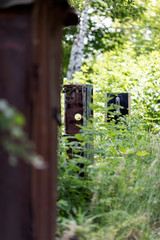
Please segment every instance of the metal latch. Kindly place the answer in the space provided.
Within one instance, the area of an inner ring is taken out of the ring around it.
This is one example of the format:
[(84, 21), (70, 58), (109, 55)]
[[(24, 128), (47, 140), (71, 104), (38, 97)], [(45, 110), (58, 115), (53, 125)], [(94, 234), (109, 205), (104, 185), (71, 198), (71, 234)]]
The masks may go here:
[(117, 96), (115, 101), (116, 105), (116, 113), (119, 114), (120, 112), (120, 97)]

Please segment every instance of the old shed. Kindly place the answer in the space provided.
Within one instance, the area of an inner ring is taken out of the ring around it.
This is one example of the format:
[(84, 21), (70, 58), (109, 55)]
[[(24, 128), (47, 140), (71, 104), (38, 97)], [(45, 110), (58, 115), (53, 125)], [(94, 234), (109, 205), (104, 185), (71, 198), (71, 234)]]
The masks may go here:
[(7, 240), (55, 240), (56, 212), (56, 189), (57, 167), (57, 125), (59, 124), (60, 104), (60, 77), (62, 27), (77, 24), (78, 20), (77, 16), (66, 0), (0, 0), (0, 99), (7, 99), (10, 104), (14, 106), (25, 115), (27, 122), (26, 131), (35, 144), (37, 153), (42, 155), (47, 163), (48, 168), (41, 170), (37, 170), (26, 164), (22, 161), (15, 167), (11, 167), (7, 160), (7, 156), (1, 148), (0, 155), (0, 239)]

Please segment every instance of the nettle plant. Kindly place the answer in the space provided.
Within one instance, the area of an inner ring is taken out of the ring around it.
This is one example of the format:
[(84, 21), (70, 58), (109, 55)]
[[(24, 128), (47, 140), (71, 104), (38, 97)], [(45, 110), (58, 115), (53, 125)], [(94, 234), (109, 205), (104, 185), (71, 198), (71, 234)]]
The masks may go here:
[[(137, 239), (149, 239), (152, 234), (151, 228), (156, 225), (160, 217), (158, 209), (160, 204), (159, 199), (159, 172), (160, 168), (159, 157), (159, 151), (160, 147), (159, 138), (159, 134), (155, 131), (148, 130), (148, 122), (138, 117), (122, 118), (117, 125), (114, 121), (109, 123), (102, 121), (100, 114), (90, 122), (87, 127), (81, 127), (81, 133), (75, 135), (75, 140), (71, 144), (66, 138), (61, 138), (60, 148), (59, 169), (59, 199), (58, 203), (59, 209), (58, 228), (61, 233), (66, 229), (65, 224), (69, 219), (74, 226), (73, 220), (78, 224), (77, 220), (79, 209), (85, 214), (84, 221), (88, 219), (93, 218), (90, 224), (92, 229), (88, 238), (79, 238), (88, 240), (90, 235), (96, 235), (97, 229), (101, 229), (101, 233), (94, 239), (102, 239), (102, 236), (108, 239), (129, 239), (134, 233)], [(78, 153), (86, 151), (84, 146), (85, 144), (94, 145), (89, 151), (94, 152), (94, 161), (83, 157)], [(74, 153), (71, 160), (66, 151), (71, 147)], [(102, 112), (107, 110), (100, 106)], [(80, 167), (79, 163), (84, 164), (83, 168)], [(84, 175), (83, 179), (80, 174), (83, 171)], [(77, 144), (78, 139), (82, 144)]]

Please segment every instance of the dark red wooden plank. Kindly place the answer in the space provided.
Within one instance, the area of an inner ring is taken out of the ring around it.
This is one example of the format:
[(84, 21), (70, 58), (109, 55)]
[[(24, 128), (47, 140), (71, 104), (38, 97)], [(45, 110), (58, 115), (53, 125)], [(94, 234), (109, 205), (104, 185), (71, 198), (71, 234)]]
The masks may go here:
[[(30, 15), (28, 11), (18, 14), (10, 11), (0, 15), (0, 92), (0, 98), (4, 98), (8, 100), (10, 104), (15, 106), (27, 116), (28, 102), (27, 90), (28, 86), (28, 80), (31, 64), (31, 59), (30, 55), (31, 51), (31, 46), (30, 42), (31, 38), (31, 32)], [(21, 161), (19, 163), (16, 167), (12, 167), (9, 165), (7, 156), (1, 149), (0, 160), (0, 233), (0, 239), (7, 240), (13, 239), (20, 240), (28, 240), (32, 239), (31, 224), (32, 226), (31, 208), (30, 185), (30, 167)]]
[(45, 4), (40, 4), (35, 8), (34, 33), (34, 41), (36, 44), (34, 47), (34, 64), (38, 69), (37, 88), (35, 92), (34, 89), (32, 93), (33, 109), (33, 138), (36, 143), (36, 151), (43, 156), (47, 164), (48, 168), (42, 171), (34, 170), (33, 173), (33, 205), (35, 220), (35, 225), (36, 235), (39, 240), (47, 239), (50, 240), (54, 239), (55, 235), (56, 217), (56, 192), (57, 170), (57, 118), (56, 114), (60, 113), (60, 74), (61, 52), (61, 37), (62, 17), (61, 9), (57, 8), (50, 8)]

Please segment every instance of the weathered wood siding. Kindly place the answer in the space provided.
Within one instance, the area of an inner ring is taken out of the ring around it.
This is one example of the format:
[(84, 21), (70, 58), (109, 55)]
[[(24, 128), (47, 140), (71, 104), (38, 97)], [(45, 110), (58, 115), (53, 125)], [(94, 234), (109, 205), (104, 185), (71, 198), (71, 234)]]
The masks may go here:
[(32, 175), (33, 177), (32, 181), (33, 185), (33, 199), (35, 222), (35, 230), (39, 240), (43, 240), (45, 239), (50, 240), (54, 238), (55, 231), (56, 201), (56, 187), (57, 165), (56, 156), (57, 158), (57, 122), (56, 118), (60, 112), (60, 78), (61, 48), (61, 29), (62, 25), (61, 18), (61, 14), (58, 8), (51, 8), (45, 4), (40, 4), (35, 8), (34, 15), (34, 36), (33, 40), (35, 73), (33, 77), (32, 98), (32, 115), (31, 119), (33, 120), (32, 125), (32, 136), (36, 144), (36, 151), (43, 156), (47, 163), (47, 169), (41, 171), (33, 169)]
[[(29, 74), (30, 74), (32, 58), (31, 57), (31, 19), (30, 8), (24, 11), (12, 10), (0, 12), (0, 85), (0, 98), (7, 99), (9, 103), (15, 106), (28, 118), (29, 96)], [(7, 156), (1, 149), (0, 162), (0, 239), (7, 240), (13, 239), (18, 240), (28, 240), (32, 239), (31, 228), (32, 222), (30, 186), (30, 167), (21, 161), (19, 163), (16, 167), (11, 167), (8, 162)]]
[(37, 170), (26, 164), (22, 161), (14, 168), (9, 165), (7, 156), (3, 151), (1, 146), (0, 150), (0, 239), (7, 240), (54, 240), (56, 229), (56, 198), (57, 162), (57, 127), (59, 123), (60, 103), (60, 78), (62, 26), (65, 22), (66, 25), (77, 22), (77, 18), (75, 14), (68, 4), (66, 0), (44, 1), (37, 1), (33, 4), (28, 6), (15, 6), (10, 8), (2, 9), (1, 7), (13, 6), (16, 1), (8, 0), (6, 4), (12, 4), (6, 6), (4, 1), (0, 8), (0, 88), (0, 99), (7, 99), (9, 103), (17, 107), (25, 116), (27, 120), (26, 130), (33, 141), (34, 141), (37, 153), (43, 156), (47, 164), (47, 168), (42, 170)]

